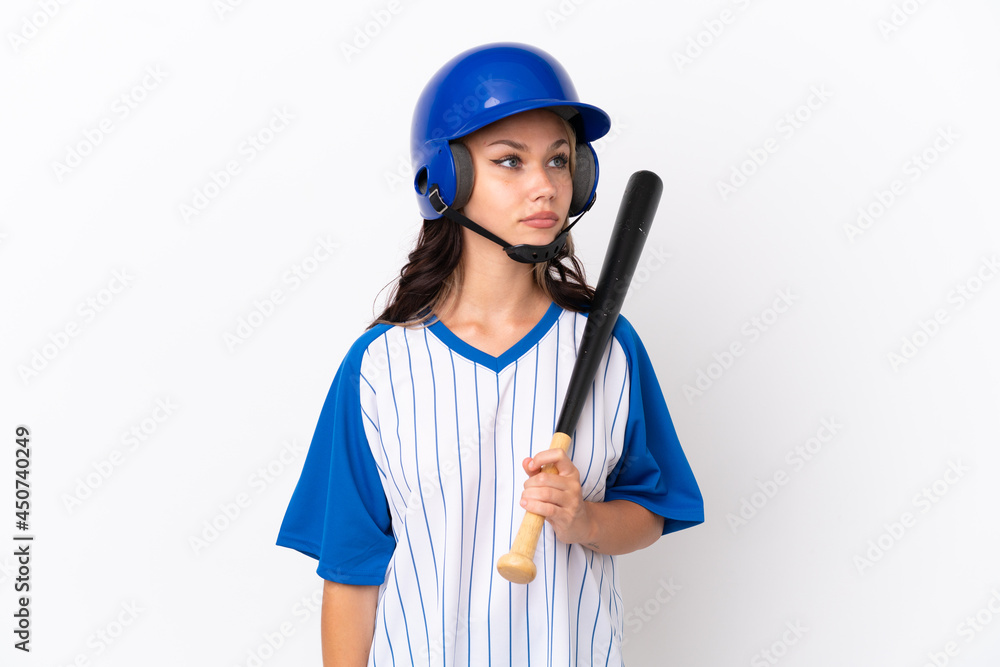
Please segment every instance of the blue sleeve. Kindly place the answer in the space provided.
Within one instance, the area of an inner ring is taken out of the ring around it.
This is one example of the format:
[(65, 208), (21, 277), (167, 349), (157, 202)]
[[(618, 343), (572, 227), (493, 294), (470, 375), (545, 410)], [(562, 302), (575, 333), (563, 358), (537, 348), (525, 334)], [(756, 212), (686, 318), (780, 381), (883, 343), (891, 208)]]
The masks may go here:
[(679, 441), (649, 357), (641, 341), (631, 325), (623, 316), (619, 316), (613, 335), (623, 347), (627, 360), (630, 381), (628, 414), (622, 456), (608, 478), (605, 500), (625, 499), (636, 503), (665, 518), (662, 535), (696, 525), (705, 521), (702, 495)]
[(324, 579), (353, 585), (378, 585), (383, 583), (387, 567), (395, 546), (388, 505), (382, 486), (379, 472), (370, 450), (364, 427), (360, 393), (361, 373), (361, 356), (370, 337), (365, 335), (351, 349), (335, 376), (321, 412), (300, 477), (287, 508), (277, 538), (277, 545), (294, 549), (318, 560), (317, 574)]

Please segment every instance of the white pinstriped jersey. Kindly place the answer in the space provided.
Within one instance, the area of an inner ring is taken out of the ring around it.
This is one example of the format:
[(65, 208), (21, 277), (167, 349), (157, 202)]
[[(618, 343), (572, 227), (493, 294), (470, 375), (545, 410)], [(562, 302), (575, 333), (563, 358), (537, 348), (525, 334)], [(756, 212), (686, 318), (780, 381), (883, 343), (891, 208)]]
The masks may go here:
[[(377, 325), (358, 338), (342, 363), (326, 400), (301, 476), (282, 523), (277, 543), (319, 559), (318, 574), (327, 580), (380, 586), (370, 665), (620, 665), (624, 611), (616, 558), (557, 541), (546, 523), (534, 558), (539, 572), (530, 585), (511, 584), (496, 574), (496, 559), (508, 551), (524, 513), (518, 502), (526, 477), (520, 461), (549, 446), (587, 317), (552, 304), (537, 325), (508, 351), (495, 358), (465, 343), (438, 321), (425, 328)], [(646, 351), (628, 321), (620, 316), (574, 433), (571, 457), (580, 473), (585, 500), (629, 499), (665, 517), (664, 534), (703, 522), (702, 496), (677, 439)]]

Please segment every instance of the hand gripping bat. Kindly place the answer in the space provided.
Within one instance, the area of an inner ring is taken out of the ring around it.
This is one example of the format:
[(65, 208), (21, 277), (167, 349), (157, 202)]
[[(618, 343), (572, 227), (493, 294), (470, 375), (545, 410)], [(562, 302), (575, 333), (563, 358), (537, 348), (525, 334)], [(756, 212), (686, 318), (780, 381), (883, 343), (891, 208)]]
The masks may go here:
[[(651, 171), (638, 171), (631, 176), (626, 187), (595, 291), (595, 296), (587, 318), (576, 360), (550, 447), (569, 451), (571, 436), (590, 391), (591, 384), (610, 338), (658, 205), (662, 190), (662, 180)], [(510, 552), (498, 559), (497, 568), (503, 578), (514, 583), (527, 583), (535, 579), (534, 555), (545, 517), (526, 511)], [(553, 472), (553, 465), (546, 465), (541, 472)]]

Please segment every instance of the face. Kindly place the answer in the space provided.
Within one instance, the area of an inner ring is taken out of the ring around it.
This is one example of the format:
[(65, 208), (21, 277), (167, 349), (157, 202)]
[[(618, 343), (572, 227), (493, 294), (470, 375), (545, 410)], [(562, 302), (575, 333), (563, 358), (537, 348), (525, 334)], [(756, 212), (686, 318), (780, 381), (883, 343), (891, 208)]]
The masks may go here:
[(464, 208), (465, 215), (511, 244), (543, 245), (553, 241), (565, 224), (572, 195), (572, 178), (570, 172), (570, 137), (562, 120), (552, 112), (540, 109), (520, 113), (493, 123), (469, 135), (463, 140), (471, 154), (474, 170), (474, 183), (470, 199)]

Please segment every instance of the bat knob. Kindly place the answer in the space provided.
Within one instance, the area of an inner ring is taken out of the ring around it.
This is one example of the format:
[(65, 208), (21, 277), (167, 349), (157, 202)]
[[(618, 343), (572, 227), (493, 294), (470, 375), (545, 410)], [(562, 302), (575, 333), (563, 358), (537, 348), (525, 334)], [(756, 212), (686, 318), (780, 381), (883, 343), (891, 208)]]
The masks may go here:
[(512, 551), (501, 557), (497, 562), (497, 570), (503, 578), (513, 583), (524, 584), (531, 582), (535, 578), (536, 572), (536, 568), (533, 560), (528, 558), (521, 554)]

